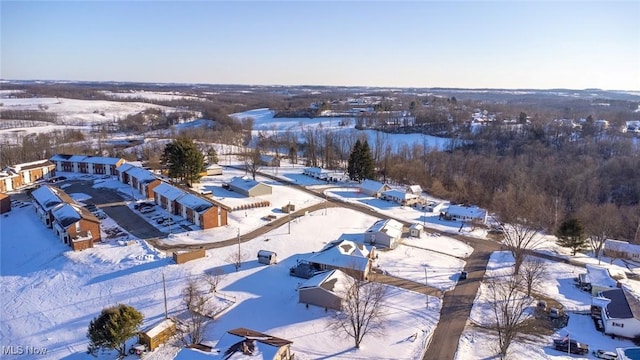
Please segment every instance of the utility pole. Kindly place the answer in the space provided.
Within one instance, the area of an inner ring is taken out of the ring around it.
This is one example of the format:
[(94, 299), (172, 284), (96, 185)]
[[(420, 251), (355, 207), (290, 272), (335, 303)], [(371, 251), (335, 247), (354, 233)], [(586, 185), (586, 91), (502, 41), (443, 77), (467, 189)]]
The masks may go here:
[(428, 274), (426, 266), (424, 270), (425, 272), (425, 285), (426, 303), (426, 308), (429, 309), (429, 302), (428, 285)]
[(166, 289), (165, 276), (163, 271), (162, 275), (163, 285), (164, 299), (165, 315), (165, 319), (169, 319), (168, 314), (167, 300)]
[(241, 265), (241, 257), (240, 238), (240, 228), (238, 228), (237, 238), (238, 246), (238, 251), (236, 265), (236, 271), (238, 271)]

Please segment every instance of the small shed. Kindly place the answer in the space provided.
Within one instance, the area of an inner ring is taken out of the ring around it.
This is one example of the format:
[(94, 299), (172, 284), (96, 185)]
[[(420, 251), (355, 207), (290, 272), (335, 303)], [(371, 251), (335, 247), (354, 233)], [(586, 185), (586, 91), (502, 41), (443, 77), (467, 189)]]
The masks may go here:
[(0, 214), (2, 214), (11, 211), (11, 200), (9, 195), (4, 193), (0, 193)]
[(217, 164), (211, 164), (205, 168), (206, 172), (206, 175), (209, 176), (222, 175), (223, 173), (223, 167)]
[(274, 252), (266, 250), (259, 250), (257, 257), (259, 263), (269, 265), (277, 263), (277, 254)]
[(179, 251), (173, 252), (173, 260), (174, 260), (176, 264), (180, 264), (185, 263), (189, 261), (201, 258), (205, 258), (206, 254), (204, 249), (196, 249), (198, 250), (186, 251)]
[(422, 235), (424, 228), (422, 224), (414, 223), (409, 227), (410, 236), (414, 237), (418, 237), (418, 238)]
[(148, 350), (151, 351), (155, 350), (158, 346), (164, 343), (172, 336), (176, 333), (176, 326), (175, 322), (171, 319), (165, 319), (155, 324), (142, 331), (138, 334), (140, 344), (146, 345)]

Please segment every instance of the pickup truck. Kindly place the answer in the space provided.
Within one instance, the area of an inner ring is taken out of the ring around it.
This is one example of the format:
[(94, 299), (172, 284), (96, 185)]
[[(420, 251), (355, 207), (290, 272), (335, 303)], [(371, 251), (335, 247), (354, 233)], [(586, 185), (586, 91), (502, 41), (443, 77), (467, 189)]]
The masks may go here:
[(577, 354), (582, 355), (589, 353), (589, 348), (587, 344), (581, 343), (573, 339), (567, 340), (569, 339), (554, 339), (554, 348), (559, 351), (565, 352), (569, 352), (573, 354)]

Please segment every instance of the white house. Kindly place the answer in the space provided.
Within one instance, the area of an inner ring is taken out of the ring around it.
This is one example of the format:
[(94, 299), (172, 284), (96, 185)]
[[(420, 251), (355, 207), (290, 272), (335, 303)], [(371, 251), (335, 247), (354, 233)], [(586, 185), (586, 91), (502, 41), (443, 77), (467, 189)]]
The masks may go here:
[(348, 275), (337, 269), (321, 273), (314, 276), (303, 283), (298, 290), (300, 303), (310, 304), (329, 309), (340, 310), (343, 297), (348, 285)]
[(393, 219), (383, 219), (375, 222), (372, 226), (368, 228), (364, 234), (364, 242), (374, 245), (379, 246), (379, 245), (390, 248), (395, 248), (402, 237), (403, 225), (399, 222)]
[(632, 339), (640, 335), (640, 301), (628, 290), (623, 287), (601, 292), (599, 297), (593, 299), (592, 305), (602, 307), (601, 315), (605, 334), (618, 336)]
[(488, 214), (486, 210), (478, 207), (472, 206), (450, 205), (445, 211), (445, 216), (452, 218), (450, 219), (466, 222), (474, 221), (478, 221), (484, 224), (488, 221), (487, 220)]
[(602, 250), (604, 255), (609, 257), (616, 258), (620, 258), (632, 260), (640, 261), (640, 245), (631, 244), (627, 242), (623, 241), (616, 240), (610, 239), (606, 239)]
[(338, 240), (329, 243), (320, 251), (310, 256), (307, 260), (316, 270), (326, 270), (339, 269), (362, 279), (367, 279), (372, 265), (372, 260), (375, 255), (375, 247), (368, 249), (363, 244), (359, 244), (349, 240)]
[(416, 195), (420, 196), (422, 194), (423, 190), (420, 185), (411, 185), (407, 187), (406, 192), (407, 193)]
[(587, 264), (586, 267), (588, 276), (592, 289), (592, 295), (597, 296), (601, 292), (617, 288), (618, 282), (614, 279), (611, 276), (608, 269), (604, 267), (590, 264)]
[(367, 195), (378, 198), (383, 192), (392, 189), (388, 184), (384, 184), (373, 180), (365, 179), (360, 185), (360, 192)]
[(392, 201), (403, 206), (411, 206), (418, 203), (420, 196), (415, 194), (394, 189), (393, 189), (382, 192), (381, 197), (384, 200)]

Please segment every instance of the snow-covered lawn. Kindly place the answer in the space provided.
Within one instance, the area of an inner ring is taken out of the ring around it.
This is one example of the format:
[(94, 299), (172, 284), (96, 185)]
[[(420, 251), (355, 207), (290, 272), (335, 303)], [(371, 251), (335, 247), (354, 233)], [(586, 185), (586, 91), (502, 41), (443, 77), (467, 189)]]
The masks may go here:
[[(57, 359), (69, 356), (85, 358), (87, 326), (103, 307), (125, 302), (139, 309), (145, 316), (147, 325), (160, 320), (164, 314), (161, 275), (166, 275), (168, 311), (173, 315), (180, 310), (180, 292), (187, 279), (220, 267), (227, 273), (219, 288), (224, 295), (237, 298), (237, 303), (218, 319), (208, 331), (206, 338), (215, 342), (226, 330), (237, 327), (247, 327), (292, 340), (297, 359), (310, 359), (322, 357), (341, 358), (415, 359), (438, 321), (440, 302), (433, 297), (427, 311), (423, 295), (390, 287), (385, 306), (388, 317), (386, 337), (366, 338), (360, 350), (354, 350), (350, 340), (343, 335), (326, 331), (328, 313), (321, 309), (298, 304), (296, 289), (303, 280), (289, 276), (288, 270), (297, 260), (321, 249), (324, 244), (339, 237), (344, 233), (354, 233), (367, 228), (376, 219), (347, 209), (335, 208), (309, 214), (292, 225), (291, 235), (281, 227), (240, 246), (245, 260), (240, 270), (235, 272), (227, 259), (238, 251), (236, 246), (207, 251), (208, 257), (177, 266), (167, 257), (139, 241), (124, 247), (113, 241), (97, 244), (95, 248), (74, 253), (37, 219), (33, 207), (13, 208), (9, 216), (0, 218), (2, 267), (1, 288), (4, 310), (1, 315), (0, 336), (17, 345), (36, 345), (48, 348), (47, 358)], [(260, 248), (277, 252), (279, 263), (272, 266), (258, 265), (255, 255)], [(167, 345), (153, 352), (153, 358), (170, 359), (177, 350)], [(429, 262), (429, 252), (415, 254), (407, 266)]]
[[(536, 336), (528, 335), (523, 339), (513, 342), (509, 349), (509, 358), (516, 359), (573, 359), (575, 355), (571, 356), (553, 349), (551, 341), (555, 338), (561, 338), (567, 335), (581, 342), (588, 344), (591, 351), (598, 349), (614, 351), (616, 347), (625, 347), (634, 346), (630, 340), (613, 339), (597, 331), (591, 316), (572, 312), (588, 310), (591, 302), (591, 297), (589, 293), (580, 290), (573, 284), (573, 278), (578, 274), (586, 271), (582, 268), (557, 262), (545, 261), (546, 277), (534, 291), (559, 301), (567, 311), (570, 316), (568, 326), (559, 330), (552, 336)], [(483, 326), (490, 325), (491, 313), (491, 307), (488, 302), (489, 290), (484, 282), (479, 290), (470, 315), (471, 324), (468, 324), (461, 337), (456, 356), (457, 360), (482, 359), (493, 358), (497, 353), (497, 336), (495, 332), (488, 331), (473, 324), (477, 324)], [(494, 252), (490, 259), (485, 276), (485, 281), (491, 278), (510, 274), (512, 270), (513, 258), (509, 252)], [(585, 357), (593, 358), (592, 354)]]

